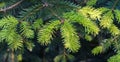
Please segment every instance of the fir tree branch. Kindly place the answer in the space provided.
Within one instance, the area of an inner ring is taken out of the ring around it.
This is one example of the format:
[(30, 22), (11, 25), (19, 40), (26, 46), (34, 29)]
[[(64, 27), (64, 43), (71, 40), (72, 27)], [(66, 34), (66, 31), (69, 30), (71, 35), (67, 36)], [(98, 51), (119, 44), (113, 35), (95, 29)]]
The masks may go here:
[(5, 12), (14, 8), (23, 2), (25, 0), (21, 0), (16, 3), (6, 8), (0, 10), (0, 12)]
[(63, 53), (65, 57), (67, 55), (65, 47), (64, 48), (64, 52)]
[(53, 11), (53, 10), (49, 8), (49, 9), (55, 17), (56, 17), (62, 22), (60, 23), (64, 23), (64, 19), (59, 16), (54, 12), (56, 11)]
[(20, 21), (22, 21), (26, 19), (26, 18), (30, 16), (35, 12), (39, 11), (40, 9), (44, 7), (44, 4), (41, 8), (41, 6), (31, 12), (26, 15), (25, 14), (25, 18), (24, 16)]
[(119, 0), (116, 0), (111, 10), (113, 11)]
[(34, 13), (39, 11), (41, 9), (45, 7), (48, 7), (50, 5), (48, 3), (44, 3), (44, 4), (41, 5), (43, 6), (39, 5), (38, 8), (35, 9), (26, 15), (25, 14), (25, 18), (24, 16), (20, 21), (22, 21), (26, 19), (26, 18), (30, 16)]

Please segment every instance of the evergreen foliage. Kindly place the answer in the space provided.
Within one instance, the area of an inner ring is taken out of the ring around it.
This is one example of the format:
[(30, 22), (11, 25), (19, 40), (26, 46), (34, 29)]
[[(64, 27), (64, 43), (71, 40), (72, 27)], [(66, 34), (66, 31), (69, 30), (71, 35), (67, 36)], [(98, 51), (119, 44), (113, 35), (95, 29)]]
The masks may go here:
[(16, 27), (18, 23), (17, 19), (12, 16), (6, 16), (8, 17), (4, 17), (0, 22), (1, 22), (0, 27), (1, 27), (0, 36), (0, 41), (3, 42), (5, 41), (11, 50), (12, 49), (16, 49), (14, 50), (19, 49), (22, 47), (22, 42), (23, 42), (21, 37), (16, 31)]
[(54, 34), (54, 29), (55, 29), (59, 28), (56, 26), (61, 23), (60, 22), (59, 20), (55, 20), (57, 21), (52, 21), (52, 22), (46, 25), (45, 25), (43, 29), (39, 31), (38, 36), (38, 40), (42, 45), (46, 45), (51, 43), (51, 39), (54, 37), (52, 37)]
[[(85, 6), (87, 7), (84, 7), (78, 11), (81, 12), (85, 17), (89, 17), (93, 19), (94, 20), (100, 19), (101, 17), (102, 12), (97, 9), (94, 8), (89, 6)], [(88, 12), (88, 10), (89, 10), (89, 11)]]
[(119, 15), (120, 11), (118, 10), (113, 11), (115, 12), (116, 16), (115, 16), (118, 22), (120, 21), (120, 13)]
[(67, 21), (65, 21), (61, 28), (61, 31), (62, 37), (64, 41), (63, 43), (64, 43), (65, 48), (67, 48), (73, 52), (74, 52), (78, 51), (80, 47), (79, 38), (77, 35), (77, 33), (75, 31), (74, 27)]
[(103, 51), (103, 47), (102, 46), (98, 46), (96, 47), (92, 50), (93, 55), (94, 54), (95, 55), (101, 53)]
[[(90, 49), (92, 54), (94, 55), (98, 55), (101, 53), (105, 54), (104, 53), (108, 51), (110, 49), (112, 49), (116, 54), (110, 57), (107, 61), (110, 62), (119, 62), (120, 58), (119, 52), (120, 50), (120, 31), (119, 27), (120, 21), (120, 1), (118, 0), (79, 0), (81, 1), (75, 0), (13, 0), (15, 1), (9, 0), (1, 0), (0, 3), (0, 51), (5, 53), (4, 54), (0, 53), (0, 61), (5, 62), (16, 62), (21, 61), (25, 62), (29, 62), (30, 60), (28, 59), (31, 59), (31, 61), (42, 62), (68, 62), (73, 62), (78, 59), (79, 55), (75, 60), (75, 58), (82, 48), (85, 49), (82, 43), (88, 41), (90, 41), (89, 45), (90, 43), (94, 44), (95, 40), (98, 44), (91, 50), (91, 48), (86, 44), (84, 45), (90, 48)], [(40, 53), (37, 52), (39, 51)]]
[(108, 61), (109, 62), (119, 62), (120, 58), (119, 54), (118, 54), (116, 55), (115, 55), (111, 57), (110, 58)]
[(22, 23), (21, 21), (20, 28), (21, 30), (20, 31), (22, 36), (24, 36), (26, 38), (33, 38), (34, 36), (34, 32), (31, 28), (31, 27), (28, 22), (24, 21)]

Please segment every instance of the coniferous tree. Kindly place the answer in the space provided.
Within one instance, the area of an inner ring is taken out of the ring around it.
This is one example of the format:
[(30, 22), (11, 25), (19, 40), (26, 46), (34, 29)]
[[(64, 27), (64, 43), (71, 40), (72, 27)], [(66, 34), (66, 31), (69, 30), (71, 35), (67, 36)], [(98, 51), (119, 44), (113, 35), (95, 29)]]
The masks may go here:
[(1, 0), (0, 5), (0, 33), (0, 52), (1, 50), (0, 56), (0, 60), (3, 62), (31, 62), (60, 62), (73, 62), (79, 60), (80, 57), (76, 57), (76, 54), (80, 53), (80, 50), (85, 47), (83, 47), (82, 42), (90, 41), (89, 45), (90, 44), (96, 41), (98, 44), (92, 49), (86, 44), (85, 44), (87, 48), (90, 48), (91, 52), (93, 55), (97, 55), (101, 53), (105, 53), (109, 50), (111, 49), (114, 51), (115, 55), (111, 56), (112, 57), (106, 59), (106, 61), (111, 62), (119, 62), (120, 58), (120, 43), (119, 39), (120, 35), (119, 23), (120, 21), (120, 1), (118, 0), (67, 0), (8, 0)]

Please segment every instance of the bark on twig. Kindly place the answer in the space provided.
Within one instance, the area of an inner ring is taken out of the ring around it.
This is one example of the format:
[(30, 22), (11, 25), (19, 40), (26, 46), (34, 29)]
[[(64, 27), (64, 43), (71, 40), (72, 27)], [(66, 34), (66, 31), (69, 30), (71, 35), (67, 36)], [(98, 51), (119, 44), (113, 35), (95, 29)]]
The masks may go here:
[(111, 10), (113, 11), (119, 0), (116, 0)]
[(12, 9), (17, 6), (25, 0), (21, 0), (16, 3), (6, 8), (2, 9), (0, 9), (0, 12), (5, 12), (11, 9)]

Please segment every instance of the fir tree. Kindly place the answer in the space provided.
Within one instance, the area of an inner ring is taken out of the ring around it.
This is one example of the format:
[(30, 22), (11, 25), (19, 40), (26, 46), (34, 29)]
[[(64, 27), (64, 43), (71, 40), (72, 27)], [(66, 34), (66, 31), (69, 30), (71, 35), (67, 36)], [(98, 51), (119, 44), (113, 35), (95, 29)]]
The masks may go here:
[[(74, 62), (75, 58), (74, 54), (75, 54), (81, 50), (82, 44), (80, 44), (84, 41), (88, 41), (95, 42), (93, 41), (97, 39), (98, 45), (94, 47), (91, 51), (92, 55), (98, 55), (98, 54), (107, 52), (107, 50), (112, 49), (116, 54), (107, 59), (108, 62), (119, 62), (120, 57), (119, 53), (120, 47), (119, 36), (120, 38), (120, 31), (119, 27), (120, 19), (120, 1), (118, 0), (109, 0), (111, 1), (105, 0), (100, 0), (102, 1), (96, 0), (82, 0), (78, 1), (74, 0), (13, 0), (1, 0), (0, 5), (0, 33), (0, 44), (1, 52), (0, 60), (3, 62), (14, 62), (23, 61), (30, 62), (26, 59), (32, 57), (31, 61), (34, 62), (42, 62), (53, 62), (51, 61), (58, 62)], [(40, 55), (36, 55), (39, 54), (37, 51), (41, 52)], [(29, 56), (25, 55), (28, 54)], [(107, 3), (107, 4), (104, 3), (108, 2)], [(40, 56), (44, 55), (43, 56), (43, 57)]]

